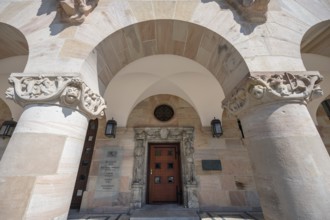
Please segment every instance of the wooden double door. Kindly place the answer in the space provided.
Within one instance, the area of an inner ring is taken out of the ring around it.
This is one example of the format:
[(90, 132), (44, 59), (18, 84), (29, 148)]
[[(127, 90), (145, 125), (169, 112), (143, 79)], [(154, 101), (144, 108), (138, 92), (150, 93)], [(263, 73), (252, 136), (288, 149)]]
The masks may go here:
[(180, 151), (179, 144), (150, 144), (149, 147), (148, 174), (148, 185), (147, 200), (149, 204), (170, 203), (181, 203), (182, 201), (181, 167), (180, 158)]

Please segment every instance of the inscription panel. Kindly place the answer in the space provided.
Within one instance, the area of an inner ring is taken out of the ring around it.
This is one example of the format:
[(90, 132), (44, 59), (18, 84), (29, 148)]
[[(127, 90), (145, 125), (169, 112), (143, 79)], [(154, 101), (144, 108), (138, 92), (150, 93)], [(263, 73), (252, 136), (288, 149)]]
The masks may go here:
[(118, 192), (119, 188), (120, 172), (121, 168), (122, 156), (122, 152), (119, 147), (106, 147), (103, 152), (102, 157), (99, 163), (98, 176), (97, 180), (96, 189), (98, 191), (114, 192)]

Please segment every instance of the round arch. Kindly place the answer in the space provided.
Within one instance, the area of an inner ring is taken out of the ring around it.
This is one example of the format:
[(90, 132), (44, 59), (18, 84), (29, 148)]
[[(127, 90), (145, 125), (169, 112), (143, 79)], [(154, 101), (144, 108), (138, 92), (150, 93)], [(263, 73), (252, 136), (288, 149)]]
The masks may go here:
[[(103, 40), (91, 53), (83, 66), (84, 71), (90, 71), (90, 74), (83, 74), (93, 78), (93, 73), (97, 72), (98, 79), (91, 80), (99, 83), (94, 88), (99, 88), (101, 95), (104, 95), (115, 76), (129, 64), (142, 58), (159, 55), (173, 55), (191, 60), (201, 66), (211, 74), (214, 79), (221, 87), (220, 91), (227, 95), (249, 72), (248, 68), (243, 58), (237, 50), (228, 41), (218, 34), (202, 26), (183, 21), (166, 19), (164, 20), (153, 20), (137, 23), (126, 27), (112, 34)], [(220, 116), (221, 118), (220, 104), (225, 95), (219, 93), (217, 98), (212, 102), (219, 102), (219, 107)], [(185, 97), (176, 92), (174, 95), (184, 98)], [(111, 103), (108, 102), (109, 108), (112, 108)], [(190, 103), (194, 106), (194, 102)], [(178, 85), (179, 90), (181, 85)], [(184, 99), (189, 102), (189, 99)], [(130, 108), (132, 110), (133, 104)]]
[(11, 120), (12, 116), (12, 115), (11, 111), (9, 107), (1, 97), (0, 100), (0, 126), (4, 121)]
[(319, 71), (323, 77), (323, 81), (321, 83), (321, 88), (323, 89), (324, 95), (320, 98), (314, 100), (308, 104), (308, 108), (315, 123), (318, 124), (316, 117), (316, 113), (318, 108), (320, 104), (326, 97), (330, 95), (330, 33), (330, 19), (319, 23), (311, 27), (305, 34), (303, 38), (301, 43), (301, 47), (302, 59), (305, 66), (306, 70), (315, 71)]
[(17, 121), (20, 116), (22, 112), (22, 108), (16, 104), (12, 101), (5, 99), (5, 93), (6, 89), (10, 86), (8, 83), (8, 79), (11, 73), (16, 72), (23, 72), (27, 63), (28, 59), (29, 49), (27, 41), (23, 33), (16, 28), (10, 25), (0, 22), (0, 70), (1, 68), (0, 77), (0, 99), (2, 99), (9, 108), (11, 112), (12, 118)]
[(218, 34), (202, 26), (184, 21), (174, 20), (151, 20), (134, 24), (117, 31), (106, 38), (94, 49), (91, 55), (97, 62), (97, 69), (98, 77), (102, 93), (114, 76), (124, 67), (128, 64), (136, 60), (147, 56), (163, 54), (169, 54), (181, 56), (195, 61), (203, 66), (211, 72), (219, 82), (223, 89), (225, 94), (228, 94), (236, 85), (249, 71), (247, 66), (242, 56), (228, 41)]

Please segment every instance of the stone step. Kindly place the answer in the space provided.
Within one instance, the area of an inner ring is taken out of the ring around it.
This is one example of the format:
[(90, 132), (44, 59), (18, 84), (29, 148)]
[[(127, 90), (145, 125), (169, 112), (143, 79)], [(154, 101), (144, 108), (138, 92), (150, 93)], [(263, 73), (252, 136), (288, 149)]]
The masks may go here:
[(198, 220), (200, 219), (197, 213), (193, 211), (166, 211), (150, 212), (150, 211), (147, 213), (143, 212), (139, 213), (133, 213), (130, 218), (130, 220)]
[(135, 210), (133, 211), (130, 216), (130, 220), (200, 220), (199, 215), (198, 215), (196, 210), (186, 209), (181, 207), (171, 206), (167, 206), (151, 205), (147, 205), (149, 206), (145, 206), (143, 209)]

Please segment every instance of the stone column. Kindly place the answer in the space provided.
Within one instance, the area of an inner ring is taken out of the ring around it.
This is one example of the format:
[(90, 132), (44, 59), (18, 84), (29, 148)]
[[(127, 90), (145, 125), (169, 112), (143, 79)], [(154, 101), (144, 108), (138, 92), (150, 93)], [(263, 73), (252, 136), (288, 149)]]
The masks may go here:
[(305, 220), (327, 219), (330, 205), (330, 162), (328, 154), (309, 113), (305, 104), (312, 98), (322, 93), (318, 85), (321, 78), (317, 72), (302, 72), (300, 73), (251, 73), (249, 78), (238, 87), (231, 97), (223, 102), (224, 106), (232, 113), (237, 115), (241, 120), (245, 137), (245, 143), (250, 156), (256, 185), (265, 219), (298, 219)]
[(14, 133), (7, 147), (0, 164), (0, 219), (67, 219), (68, 213), (87, 128), (89, 119), (101, 116), (105, 107), (103, 98), (90, 90), (86, 84), (80, 79), (79, 74), (67, 75), (52, 75), (44, 76), (21, 74), (12, 74), (8, 81), (14, 86), (7, 90), (6, 95), (20, 105), (24, 107), (24, 111), (19, 120)]

